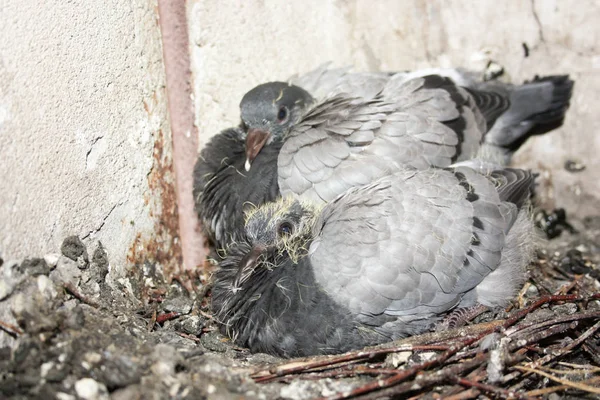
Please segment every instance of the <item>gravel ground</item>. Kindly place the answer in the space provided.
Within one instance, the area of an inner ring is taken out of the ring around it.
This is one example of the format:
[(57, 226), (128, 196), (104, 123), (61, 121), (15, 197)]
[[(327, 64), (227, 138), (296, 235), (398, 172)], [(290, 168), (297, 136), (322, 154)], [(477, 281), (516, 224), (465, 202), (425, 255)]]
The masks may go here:
[[(77, 237), (68, 237), (58, 253), (16, 261), (3, 261), (0, 267), (0, 397), (14, 399), (149, 399), (252, 398), (267, 399), (283, 398), (300, 399), (328, 396), (358, 387), (373, 378), (364, 376), (339, 379), (327, 378), (316, 380), (289, 379), (285, 382), (257, 384), (249, 377), (253, 371), (264, 369), (283, 360), (263, 354), (254, 355), (233, 345), (219, 333), (210, 317), (205, 276), (165, 281), (159, 265), (139, 265), (126, 277), (112, 277), (105, 250), (99, 242), (95, 248), (86, 248)], [(566, 224), (552, 224), (564, 230), (561, 234), (544, 244), (537, 261), (530, 269), (531, 278), (523, 297), (525, 302), (541, 294), (555, 292), (575, 279), (580, 293), (598, 292), (600, 273), (596, 266), (600, 265), (600, 215), (579, 221), (569, 221), (578, 232), (570, 232)], [(503, 312), (483, 314), (475, 323), (502, 317)], [(565, 309), (559, 305), (542, 308), (540, 312), (564, 313)], [(179, 281), (194, 289), (190, 294)], [(592, 339), (600, 345), (597, 334)]]

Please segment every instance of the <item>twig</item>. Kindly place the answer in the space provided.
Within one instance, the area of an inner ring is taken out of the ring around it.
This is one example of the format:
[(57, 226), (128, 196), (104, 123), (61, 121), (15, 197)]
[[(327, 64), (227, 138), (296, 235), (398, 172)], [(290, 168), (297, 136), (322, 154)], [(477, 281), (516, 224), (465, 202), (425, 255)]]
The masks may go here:
[(525, 372), (529, 372), (544, 376), (549, 379), (562, 384), (569, 387), (584, 391), (591, 393), (600, 394), (600, 388), (588, 385), (583, 383), (577, 382), (573, 382), (565, 379), (559, 378), (551, 374), (538, 370), (526, 367), (520, 366), (513, 366), (514, 369), (520, 370)]
[(98, 308), (100, 307), (98, 303), (82, 293), (74, 286), (72, 282), (67, 282), (65, 283), (64, 284), (64, 288), (72, 295), (84, 303), (89, 305), (94, 308)]
[(24, 333), (21, 329), (14, 325), (5, 322), (0, 320), (0, 328), (6, 332), (10, 335), (14, 337), (18, 337), (16, 336), (21, 335)]
[[(357, 396), (364, 394), (383, 388), (387, 388), (414, 376), (419, 372), (425, 369), (441, 364), (465, 346), (469, 346), (478, 339), (470, 339), (465, 341), (462, 346), (458, 345), (451, 346), (449, 349), (432, 360), (421, 363), (407, 369), (398, 371), (398, 373), (388, 378), (375, 380), (377, 381), (370, 382), (349, 392), (343, 392), (326, 398), (329, 400), (339, 400)], [(468, 364), (464, 362), (461, 366)], [(439, 371), (435, 373), (439, 376)]]
[(151, 319), (148, 325), (148, 332), (151, 332), (154, 328), (156, 322), (157, 316), (157, 312), (156, 307), (153, 307), (153, 309)]
[(474, 381), (463, 378), (456, 378), (456, 383), (465, 386), (473, 388), (473, 387), (483, 391), (491, 393), (507, 398), (532, 399), (531, 397), (527, 396), (504, 389), (495, 386)]
[(539, 299), (531, 305), (524, 309), (518, 311), (512, 316), (505, 320), (503, 327), (507, 328), (526, 316), (528, 314), (545, 304), (552, 302), (565, 301), (573, 301), (582, 300), (576, 295), (548, 295), (550, 296), (545, 296)]
[(444, 400), (464, 400), (473, 399), (479, 396), (481, 393), (480, 391), (474, 388), (470, 388), (470, 389), (462, 391), (462, 392), (452, 395), (443, 397)]
[[(564, 355), (569, 352), (574, 348), (578, 346), (597, 331), (600, 327), (600, 321), (595, 324), (584, 333), (568, 345), (560, 348), (551, 354), (549, 354), (535, 361), (528, 364), (527, 367), (534, 369)], [(598, 315), (600, 318), (600, 313), (593, 313)]]
[[(585, 368), (580, 368), (583, 366), (578, 365), (574, 365), (576, 369), (566, 370), (562, 370), (545, 367), (539, 367), (537, 368), (546, 372), (551, 373), (567, 375), (581, 375), (592, 374), (600, 371), (600, 367), (596, 367), (589, 365)], [(558, 363), (561, 364), (563, 363)]]
[[(540, 389), (533, 390), (526, 393), (529, 396), (533, 396), (537, 397), (559, 391), (565, 390), (573, 387), (566, 385), (560, 385), (558, 386), (548, 387)], [(586, 385), (600, 382), (600, 377), (595, 377), (585, 381), (577, 382), (581, 384), (586, 384)]]
[(326, 358), (321, 358), (305, 360), (297, 360), (289, 362), (272, 367), (267, 370), (263, 369), (255, 372), (250, 376), (257, 382), (265, 382), (274, 378), (285, 375), (300, 372), (306, 372), (319, 367), (333, 367), (343, 362), (358, 360), (369, 359), (378, 355), (404, 351), (433, 350), (447, 350), (449, 346), (431, 345), (423, 345), (419, 346), (411, 345), (404, 345), (393, 347), (366, 349), (346, 353), (336, 356), (326, 356)]
[(156, 318), (156, 322), (160, 324), (164, 323), (165, 322), (176, 318), (180, 316), (181, 316), (181, 314), (177, 312), (168, 312), (170, 313), (165, 313), (157, 316)]
[(526, 332), (538, 330), (547, 326), (550, 326), (558, 323), (574, 321), (585, 319), (596, 318), (600, 318), (600, 311), (591, 311), (593, 312), (581, 313), (577, 313), (569, 315), (562, 316), (554, 318), (550, 318), (543, 320), (529, 323), (525, 323), (519, 326), (508, 329), (504, 332), (506, 336), (517, 336)]
[(188, 334), (181, 332), (176, 332), (178, 331), (174, 332), (181, 337), (191, 340), (197, 343), (200, 343), (201, 341), (199, 338), (193, 335)]

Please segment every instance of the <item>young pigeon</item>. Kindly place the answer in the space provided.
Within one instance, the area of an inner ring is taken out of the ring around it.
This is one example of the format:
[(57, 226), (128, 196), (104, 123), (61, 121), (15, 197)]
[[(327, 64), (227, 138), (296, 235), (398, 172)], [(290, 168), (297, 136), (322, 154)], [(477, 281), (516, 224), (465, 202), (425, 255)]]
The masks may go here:
[(212, 296), (213, 312), (225, 333), (254, 352), (264, 352), (286, 357), (337, 353), (372, 345), (423, 332), (450, 310), (474, 305), (503, 306), (518, 292), (525, 279), (525, 268), (532, 255), (533, 224), (526, 208), (533, 183), (532, 173), (516, 169), (500, 169), (485, 175), (466, 167), (419, 170), (403, 168), (364, 187), (354, 188), (323, 207), (288, 197), (262, 206), (247, 213), (244, 239), (234, 245), (216, 273)]
[[(416, 74), (350, 73), (346, 70), (321, 68), (295, 80), (310, 89), (311, 93), (298, 86), (278, 81), (260, 85), (246, 94), (240, 103), (243, 128), (227, 130), (215, 136), (202, 151), (194, 171), (194, 193), (197, 209), (206, 232), (218, 248), (224, 248), (238, 238), (243, 224), (243, 210), (272, 200), (281, 194), (292, 194), (325, 203), (351, 187), (367, 184), (393, 170), (399, 165), (409, 165), (417, 168), (446, 167), (457, 161), (472, 159), (482, 150), (481, 142), (497, 154), (496, 161), (508, 154), (535, 124), (561, 120), (568, 106), (573, 84), (567, 77), (558, 77), (511, 88), (507, 87), (489, 92), (458, 87), (450, 79), (434, 75), (421, 77)], [(463, 75), (443, 71), (447, 75), (458, 80)], [(477, 84), (462, 77), (464, 83)]]

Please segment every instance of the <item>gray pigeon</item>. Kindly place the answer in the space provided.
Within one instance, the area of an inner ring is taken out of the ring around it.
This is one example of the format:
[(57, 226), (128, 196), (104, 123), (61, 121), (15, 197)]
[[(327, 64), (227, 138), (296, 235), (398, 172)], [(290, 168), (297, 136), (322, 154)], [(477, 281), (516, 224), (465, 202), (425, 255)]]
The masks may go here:
[[(393, 170), (399, 165), (410, 165), (420, 169), (431, 166), (446, 167), (455, 162), (472, 158), (480, 152), (482, 139), (487, 142), (487, 126), (503, 122), (501, 132), (508, 131), (512, 136), (506, 143), (495, 140), (483, 146), (497, 150), (499, 159), (513, 149), (513, 134), (518, 128), (562, 119), (569, 102), (573, 84), (567, 77), (556, 77), (543, 81), (490, 92), (456, 86), (450, 79), (438, 76), (413, 77), (406, 74), (368, 73), (351, 73), (346, 70), (321, 68), (295, 80), (309, 88), (310, 92), (290, 83), (274, 82), (260, 85), (246, 94), (240, 104), (243, 123), (241, 128), (227, 130), (213, 137), (201, 153), (194, 172), (194, 193), (197, 209), (206, 232), (218, 248), (223, 248), (238, 238), (243, 224), (243, 210), (276, 199), (280, 193), (293, 194), (325, 203), (351, 187), (367, 184)], [(517, 142), (528, 135), (521, 131)], [(462, 78), (465, 83), (475, 84)]]
[(352, 189), (323, 207), (289, 197), (258, 207), (247, 214), (244, 239), (234, 245), (216, 273), (212, 296), (213, 312), (223, 331), (238, 343), (254, 352), (264, 352), (286, 357), (336, 353), (389, 341), (425, 331), (452, 308), (484, 305), (489, 307), (506, 305), (525, 281), (525, 268), (532, 255), (533, 225), (526, 209), (533, 182), (532, 173), (516, 169), (500, 169), (484, 175), (466, 167), (458, 168), (417, 170), (404, 168), (367, 186)]

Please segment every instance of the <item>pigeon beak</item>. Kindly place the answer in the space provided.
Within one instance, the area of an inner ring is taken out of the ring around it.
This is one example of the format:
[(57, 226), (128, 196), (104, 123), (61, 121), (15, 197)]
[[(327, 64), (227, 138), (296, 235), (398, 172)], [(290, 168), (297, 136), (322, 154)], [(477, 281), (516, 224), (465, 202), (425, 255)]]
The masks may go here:
[(258, 246), (254, 246), (250, 252), (249, 252), (243, 257), (238, 266), (238, 271), (235, 277), (233, 284), (233, 288), (239, 288), (244, 281), (249, 277), (258, 265), (258, 260), (263, 253), (265, 247)]
[(271, 135), (270, 133), (262, 130), (256, 129), (249, 129), (246, 140), (246, 161), (244, 166), (246, 171), (249, 171), (252, 163), (259, 153)]

